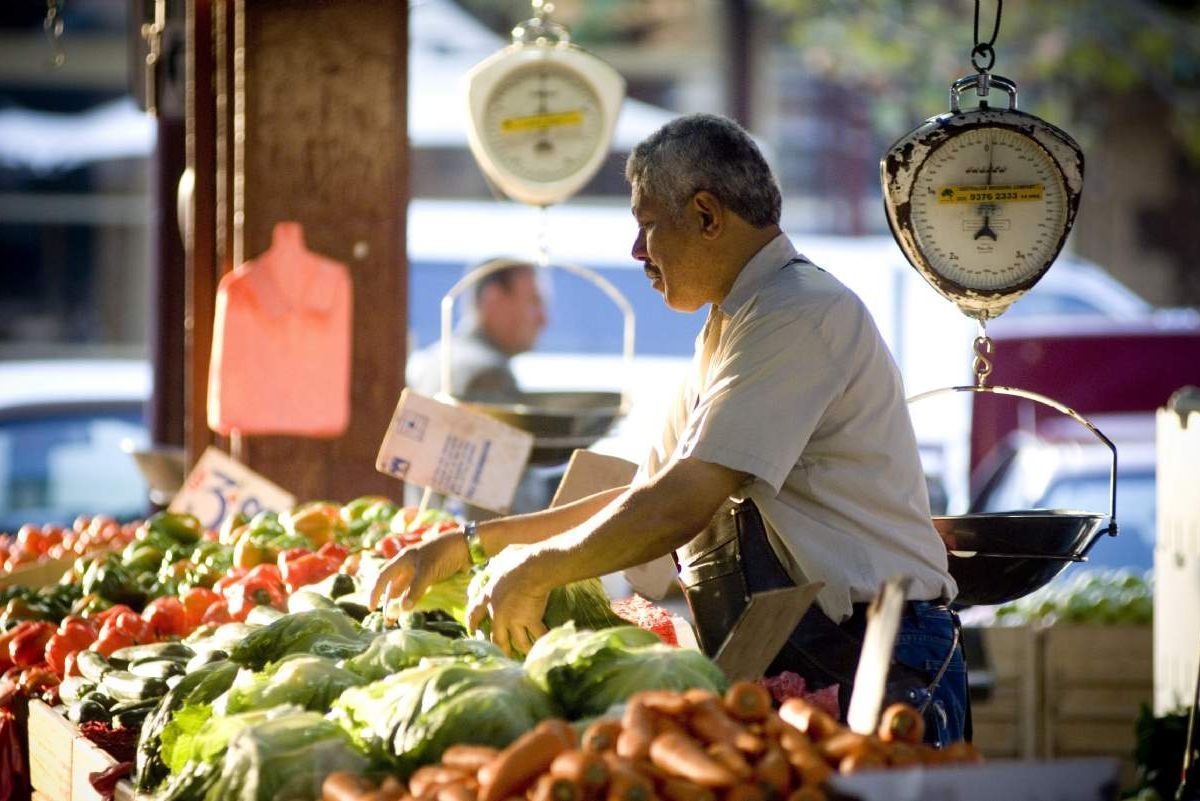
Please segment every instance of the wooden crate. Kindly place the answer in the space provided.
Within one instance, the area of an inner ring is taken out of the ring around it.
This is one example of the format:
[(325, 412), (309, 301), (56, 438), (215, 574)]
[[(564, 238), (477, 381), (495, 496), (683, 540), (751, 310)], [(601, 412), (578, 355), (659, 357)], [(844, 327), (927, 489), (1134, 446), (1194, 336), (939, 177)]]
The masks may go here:
[(1120, 759), (1122, 784), (1128, 786), (1134, 775), (1135, 722), (1142, 704), (1151, 704), (1153, 699), (1153, 635), (1151, 626), (1079, 626), (1057, 625), (1046, 629), (1043, 636), (1045, 696), (1043, 723), (1045, 734), (1044, 755), (1048, 757), (1109, 756)]
[(0, 575), (0, 588), (16, 585), (32, 587), (40, 587), (55, 584), (68, 571), (77, 557), (73, 557), (46, 561), (23, 566), (11, 572)]
[(90, 782), (90, 774), (103, 771), (115, 766), (117, 762), (106, 752), (85, 738), (77, 735), (73, 740), (72, 773), (72, 788), (71, 801), (104, 801), (104, 797), (93, 788)]
[(30, 781), (35, 792), (55, 801), (70, 801), (71, 797), (73, 762), (73, 742), (77, 735), (77, 730), (64, 716), (40, 700), (34, 699), (29, 701), (28, 726)]
[(994, 685), (988, 701), (973, 703), (972, 710), (975, 743), (988, 758), (1033, 758), (1037, 756), (1041, 740), (1039, 728), (1039, 711), (1041, 707), (1040, 632), (1032, 627), (993, 627), (982, 630), (984, 647)]

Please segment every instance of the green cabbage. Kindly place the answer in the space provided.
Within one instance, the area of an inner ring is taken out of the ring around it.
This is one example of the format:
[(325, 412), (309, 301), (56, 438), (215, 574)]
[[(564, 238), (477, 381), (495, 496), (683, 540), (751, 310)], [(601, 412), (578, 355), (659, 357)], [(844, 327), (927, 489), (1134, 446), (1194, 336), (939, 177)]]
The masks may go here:
[[(544, 626), (551, 629), (570, 622), (583, 629), (602, 629), (621, 625), (627, 623), (612, 611), (611, 603), (599, 578), (592, 578), (555, 588), (549, 593), (543, 619)], [(471, 580), (468, 596), (473, 597), (482, 591), (489, 579), (486, 567)]]
[(317, 609), (289, 614), (250, 633), (230, 651), (230, 659), (242, 666), (257, 670), (290, 654), (310, 654), (336, 659), (354, 656), (366, 649), (375, 635), (366, 631), (342, 611), (334, 609)]
[(416, 665), (425, 657), (456, 657), (466, 660), (480, 660), (503, 657), (503, 651), (487, 641), (468, 639), (452, 639), (434, 632), (417, 629), (397, 629), (377, 636), (363, 653), (342, 662), (344, 668), (368, 681), (375, 681)]
[(256, 673), (243, 669), (227, 692), (213, 702), (214, 715), (226, 715), (251, 710), (265, 709), (285, 704), (293, 704), (303, 709), (323, 711), (347, 688), (364, 682), (360, 676), (338, 666), (329, 660), (304, 654), (292, 654), (271, 665), (264, 672)]
[(532, 679), (549, 692), (571, 719), (598, 715), (640, 691), (656, 689), (682, 690), (695, 688), (724, 692), (728, 680), (714, 662), (699, 652), (666, 645), (653, 633), (628, 625), (593, 631), (578, 631), (571, 623), (550, 631), (536, 642), (525, 660), (525, 667)]
[(364, 686), (346, 690), (334, 705), (329, 717), (343, 727), (370, 757), (403, 773), (439, 759), (447, 746), (456, 743), (475, 743), (503, 747), (542, 720), (559, 713), (550, 697), (529, 678), (519, 664), (504, 659), (473, 663), (444, 660), (424, 660), (420, 665)]

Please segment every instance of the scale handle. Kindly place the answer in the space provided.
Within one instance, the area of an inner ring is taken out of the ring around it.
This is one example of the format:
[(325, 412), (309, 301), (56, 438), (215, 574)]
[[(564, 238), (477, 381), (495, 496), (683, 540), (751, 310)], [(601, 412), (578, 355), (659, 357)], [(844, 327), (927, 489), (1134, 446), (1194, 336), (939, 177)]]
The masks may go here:
[(1055, 400), (1040, 394), (1017, 388), (1001, 386), (981, 386), (971, 385), (948, 387), (931, 390), (909, 397), (905, 402), (911, 404), (935, 396), (950, 393), (966, 392), (973, 393), (987, 393), (1011, 396), (1030, 400), (1049, 407), (1071, 418), (1086, 428), (1110, 450), (1112, 457), (1110, 469), (1110, 505), (1108, 533), (1113, 536), (1117, 534), (1116, 511), (1116, 490), (1117, 450), (1114, 444), (1092, 423), (1074, 410)]
[[(621, 292), (612, 283), (596, 272), (584, 266), (567, 263), (556, 263), (547, 265), (535, 264), (534, 269), (563, 269), (589, 281), (603, 292), (617, 307), (623, 318), (623, 358), (624, 376), (622, 381), (620, 408), (622, 413), (627, 413), (630, 404), (635, 336), (635, 319), (633, 307)], [(441, 300), (440, 363), (440, 396), (452, 397), (451, 365), (453, 306), (458, 295), (488, 275), (511, 265), (504, 263), (474, 268), (451, 287)]]
[(956, 80), (951, 86), (949, 95), (951, 112), (955, 114), (960, 113), (960, 94), (970, 88), (975, 88), (978, 96), (982, 99), (987, 96), (992, 85), (1001, 88), (1008, 94), (1009, 102), (1009, 110), (1017, 110), (1017, 88), (1015, 82), (1007, 78), (985, 72), (974, 75), (968, 76)]

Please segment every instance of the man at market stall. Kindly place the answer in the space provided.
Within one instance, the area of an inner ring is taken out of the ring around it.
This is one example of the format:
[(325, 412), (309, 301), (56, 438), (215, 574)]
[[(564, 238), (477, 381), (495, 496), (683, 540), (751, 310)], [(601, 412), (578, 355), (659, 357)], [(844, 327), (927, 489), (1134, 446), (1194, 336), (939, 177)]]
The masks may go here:
[(372, 591), (372, 606), (396, 595), (409, 608), (431, 584), (488, 558), (489, 581), (468, 610), (473, 625), (490, 616), (493, 641), (510, 652), (525, 652), (541, 633), (548, 591), (569, 582), (629, 568), (673, 552), (702, 646), (711, 656), (744, 608), (748, 594), (794, 583), (823, 582), (825, 587), (766, 674), (794, 671), (813, 689), (836, 684), (845, 714), (870, 601), (887, 578), (902, 573), (910, 582), (887, 698), (911, 702), (925, 711), (928, 739), (942, 743), (963, 738), (967, 709), (966, 679), (955, 619), (947, 604), (957, 592), (942, 544), (931, 524), (927, 492), (898, 371), (864, 305), (838, 281), (800, 255), (779, 227), (781, 199), (777, 183), (751, 137), (733, 122), (715, 115), (690, 115), (670, 122), (635, 148), (625, 168), (638, 230), (632, 253), (671, 309), (689, 313), (709, 305), (707, 321), (696, 342), (693, 370), (633, 482), (563, 507), (464, 527), (410, 549), (387, 563)]

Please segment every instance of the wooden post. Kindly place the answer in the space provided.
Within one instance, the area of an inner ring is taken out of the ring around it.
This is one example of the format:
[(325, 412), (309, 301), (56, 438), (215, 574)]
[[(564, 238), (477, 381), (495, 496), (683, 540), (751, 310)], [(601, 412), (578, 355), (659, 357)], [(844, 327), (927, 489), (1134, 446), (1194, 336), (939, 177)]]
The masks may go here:
[[(348, 265), (354, 284), (354, 328), (350, 427), (337, 439), (245, 436), (245, 463), (303, 500), (322, 498), (344, 501), (365, 493), (400, 496), (401, 484), (374, 471), (375, 454), (403, 384), (406, 329), (407, 271), (404, 243), (408, 163), (406, 126), (407, 4), (386, 0), (256, 0), (244, 3), (244, 124), (224, 126), (223, 158), (214, 157), (209, 183), (213, 199), (223, 177), (228, 203), (217, 204), (210, 232), (213, 276), (224, 271), (219, 261), (240, 249), (247, 260), (267, 250), (275, 223), (295, 220), (304, 226), (307, 248)], [(237, 84), (234, 19), (227, 17), (227, 110), (236, 115), (232, 94)], [(193, 393), (189, 419), (209, 438), (202, 396)], [(191, 374), (207, 376), (208, 353), (192, 350)], [(195, 326), (206, 326), (211, 346), (211, 307), (206, 320), (195, 314)], [(192, 289), (209, 293), (216, 290), (198, 275)], [(236, 10), (238, 0), (215, 3)], [(239, 144), (234, 135), (244, 129), (244, 141)], [(197, 445), (206, 438), (198, 435), (189, 441)]]

